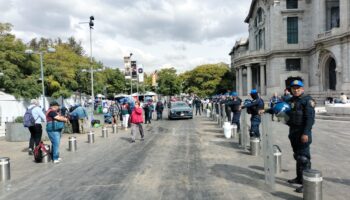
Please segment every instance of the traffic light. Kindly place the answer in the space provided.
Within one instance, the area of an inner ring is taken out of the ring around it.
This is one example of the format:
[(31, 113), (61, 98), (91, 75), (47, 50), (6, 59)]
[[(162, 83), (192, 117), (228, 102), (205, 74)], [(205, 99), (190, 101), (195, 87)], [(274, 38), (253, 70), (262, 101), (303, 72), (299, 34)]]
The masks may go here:
[(136, 79), (137, 77), (137, 66), (136, 61), (131, 61), (131, 68), (132, 74), (132, 78)]
[(94, 19), (94, 16), (90, 16), (90, 22), (89, 23), (90, 29), (92, 29), (94, 25), (94, 21), (93, 23)]

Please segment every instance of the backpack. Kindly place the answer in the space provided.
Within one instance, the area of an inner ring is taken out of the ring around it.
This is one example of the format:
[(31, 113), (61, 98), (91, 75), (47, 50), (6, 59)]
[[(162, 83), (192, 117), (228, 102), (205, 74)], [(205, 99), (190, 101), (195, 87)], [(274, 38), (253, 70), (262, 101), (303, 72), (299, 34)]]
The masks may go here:
[(37, 106), (35, 106), (31, 108), (26, 110), (26, 111), (23, 118), (23, 123), (24, 127), (28, 127), (27, 128), (35, 125), (36, 118), (35, 120), (32, 113), (32, 110)]
[(34, 158), (35, 162), (39, 162), (38, 163), (42, 161), (43, 157), (43, 154), (48, 155), (49, 157), (50, 153), (48, 149), (47, 150), (43, 142), (42, 141), (35, 147), (34, 152)]

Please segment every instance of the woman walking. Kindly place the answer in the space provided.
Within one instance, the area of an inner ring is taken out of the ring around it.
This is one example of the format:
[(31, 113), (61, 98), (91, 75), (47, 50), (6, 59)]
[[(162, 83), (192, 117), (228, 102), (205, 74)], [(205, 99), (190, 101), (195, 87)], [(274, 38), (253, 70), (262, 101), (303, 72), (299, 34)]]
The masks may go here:
[(47, 112), (46, 115), (46, 119), (47, 123), (46, 128), (48, 135), (49, 138), (52, 144), (52, 157), (53, 163), (59, 163), (61, 159), (59, 156), (59, 148), (61, 136), (62, 129), (64, 128), (64, 122), (69, 122), (69, 120), (65, 117), (61, 116), (58, 112), (59, 108), (60, 105), (55, 101), (54, 101), (50, 103), (50, 107)]
[(142, 112), (142, 108), (140, 107), (140, 103), (138, 100), (135, 104), (135, 107), (133, 111), (132, 110), (131, 119), (131, 142), (134, 143), (135, 141), (135, 136), (137, 131), (139, 131), (141, 136), (141, 141), (145, 140), (144, 139), (144, 136), (142, 124), (143, 123)]
[(128, 103), (126, 102), (128, 101), (124, 101), (122, 106), (121, 107), (121, 112), (123, 121), (122, 123), (125, 130), (127, 130), (128, 126), (128, 124), (130, 113), (130, 107)]

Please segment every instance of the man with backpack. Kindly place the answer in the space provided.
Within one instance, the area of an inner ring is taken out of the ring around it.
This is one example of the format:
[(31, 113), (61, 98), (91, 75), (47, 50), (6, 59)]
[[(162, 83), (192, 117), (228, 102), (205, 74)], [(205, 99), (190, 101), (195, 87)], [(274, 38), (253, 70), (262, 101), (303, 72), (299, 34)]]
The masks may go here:
[(39, 103), (37, 99), (33, 99), (31, 100), (31, 104), (27, 109), (27, 110), (24, 115), (23, 120), (24, 127), (26, 127), (29, 129), (31, 136), (30, 136), (28, 152), (29, 155), (33, 155), (33, 151), (36, 146), (40, 143), (42, 135), (42, 127), (41, 123), (46, 121), (46, 118), (44, 113), (40, 107), (39, 108)]

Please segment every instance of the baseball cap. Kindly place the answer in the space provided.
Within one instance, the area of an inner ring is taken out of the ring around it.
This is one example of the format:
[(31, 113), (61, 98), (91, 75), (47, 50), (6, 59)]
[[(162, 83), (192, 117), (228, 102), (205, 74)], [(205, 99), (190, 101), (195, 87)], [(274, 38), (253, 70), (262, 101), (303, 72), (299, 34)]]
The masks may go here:
[(298, 80), (293, 80), (295, 81), (292, 81), (290, 86), (293, 87), (293, 86), (297, 86), (304, 87), (304, 85), (302, 81)]

